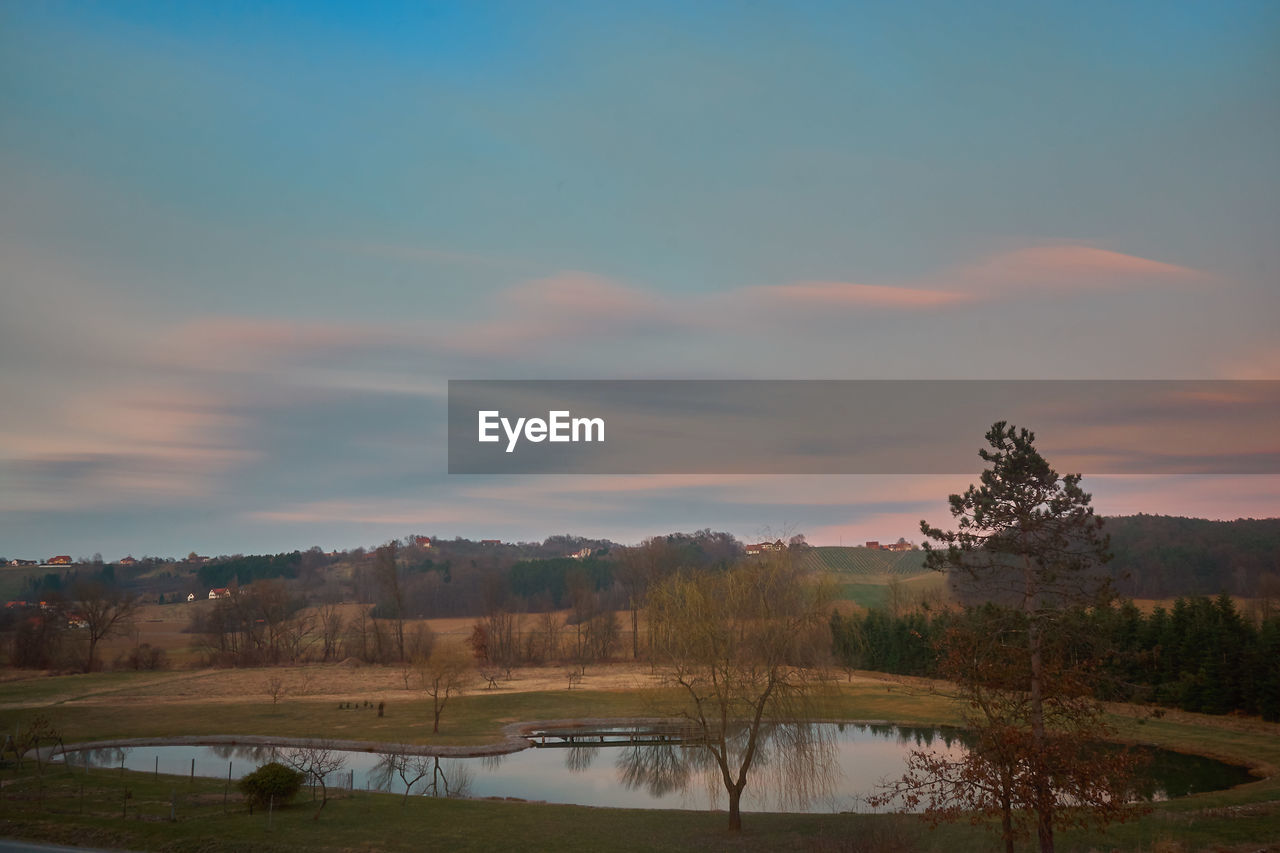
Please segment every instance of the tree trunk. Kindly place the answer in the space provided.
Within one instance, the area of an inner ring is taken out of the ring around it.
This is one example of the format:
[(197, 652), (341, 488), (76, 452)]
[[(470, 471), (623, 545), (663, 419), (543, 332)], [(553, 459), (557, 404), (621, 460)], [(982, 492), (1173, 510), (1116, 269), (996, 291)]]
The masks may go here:
[(633, 597), (630, 602), (633, 643), (633, 660), (638, 661), (639, 657), (638, 630), (638, 608)]
[(1053, 829), (1053, 794), (1048, 776), (1048, 769), (1045, 765), (1046, 747), (1046, 736), (1043, 706), (1043, 659), (1042, 654), (1043, 640), (1036, 610), (1038, 592), (1030, 559), (1024, 556), (1024, 610), (1028, 617), (1028, 639), (1030, 658), (1030, 718), (1032, 733), (1035, 800), (1035, 810), (1037, 814), (1037, 832), (1041, 853), (1054, 853)]
[(1005, 853), (1014, 853), (1014, 833), (1012, 821), (1012, 809), (1009, 797), (1006, 792), (1002, 797), (1001, 807), (1002, 835), (1005, 849)]
[(742, 789), (741, 787), (733, 786), (728, 789), (729, 807), (729, 831), (733, 833), (741, 832), (742, 826), (740, 810), (740, 804)]
[(1054, 847), (1052, 803), (1045, 808), (1038, 811), (1038, 825), (1037, 830), (1041, 853), (1053, 853)]

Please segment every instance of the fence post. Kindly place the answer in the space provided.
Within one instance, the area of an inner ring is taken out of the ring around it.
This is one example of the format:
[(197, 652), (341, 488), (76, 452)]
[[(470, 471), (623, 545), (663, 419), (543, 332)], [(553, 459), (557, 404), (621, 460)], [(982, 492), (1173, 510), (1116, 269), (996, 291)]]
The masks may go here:
[(226, 784), (224, 788), (224, 795), (223, 804), (224, 814), (226, 811), (227, 801), (232, 772), (232, 761), (229, 760), (228, 765), (228, 771)]

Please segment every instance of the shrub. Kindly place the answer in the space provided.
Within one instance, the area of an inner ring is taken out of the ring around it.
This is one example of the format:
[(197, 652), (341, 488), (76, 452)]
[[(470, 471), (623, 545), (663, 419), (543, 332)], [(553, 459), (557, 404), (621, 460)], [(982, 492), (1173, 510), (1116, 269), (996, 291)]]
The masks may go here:
[(275, 806), (283, 805), (296, 796), (304, 781), (304, 774), (275, 761), (264, 765), (241, 779), (238, 784), (238, 788), (245, 796), (251, 808), (265, 806), (274, 799)]

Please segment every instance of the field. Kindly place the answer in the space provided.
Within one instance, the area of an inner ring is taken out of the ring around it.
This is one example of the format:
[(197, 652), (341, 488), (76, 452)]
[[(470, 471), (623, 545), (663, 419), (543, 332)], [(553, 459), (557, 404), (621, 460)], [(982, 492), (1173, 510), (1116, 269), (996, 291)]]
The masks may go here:
[[(518, 838), (523, 849), (570, 850), (726, 849), (927, 850), (987, 849), (995, 839), (980, 827), (947, 826), (931, 831), (915, 818), (883, 815), (747, 815), (742, 839), (725, 835), (723, 814), (611, 810), (527, 803), (434, 800), (357, 792), (331, 802), (315, 822), (309, 799), (275, 813), (269, 826), (263, 814), (249, 815), (233, 791), (224, 809), (222, 783), (128, 773), (50, 769), (40, 779), (29, 762), (25, 770), (0, 770), (0, 834), (140, 849), (207, 850), (420, 850), (426, 840), (451, 849), (495, 849)], [(249, 734), (453, 745), (492, 743), (506, 723), (544, 719), (647, 716), (664, 707), (664, 691), (644, 665), (589, 666), (582, 689), (569, 690), (564, 671), (554, 667), (515, 671), (491, 690), (477, 684), (447, 709), (439, 736), (430, 734), (428, 699), (405, 684), (399, 667), (351, 667), (335, 664), (253, 670), (206, 670), (11, 678), (0, 683), (0, 730), (11, 731), (40, 712), (73, 741), (189, 734)], [(1150, 850), (1158, 842), (1183, 843), (1167, 850), (1269, 850), (1280, 842), (1280, 726), (1236, 718), (1214, 718), (1171, 712), (1159, 720), (1143, 717), (1136, 708), (1117, 707), (1114, 715), (1126, 738), (1247, 763), (1266, 778), (1235, 789), (1158, 804), (1150, 816), (1106, 831), (1067, 833), (1060, 850)], [(913, 723), (955, 722), (957, 710), (922, 681), (862, 673), (833, 684), (821, 711), (833, 719), (877, 719)], [(274, 673), (291, 687), (277, 705), (266, 695), (261, 682)], [(386, 715), (338, 707), (352, 701), (386, 702)], [(1251, 846), (1210, 846), (1212, 842), (1247, 843)]]
[(854, 547), (820, 546), (806, 550), (802, 558), (802, 566), (807, 569), (822, 572), (832, 572), (849, 575), (910, 577), (928, 572), (923, 564), (924, 552), (919, 550), (914, 551), (896, 552)]

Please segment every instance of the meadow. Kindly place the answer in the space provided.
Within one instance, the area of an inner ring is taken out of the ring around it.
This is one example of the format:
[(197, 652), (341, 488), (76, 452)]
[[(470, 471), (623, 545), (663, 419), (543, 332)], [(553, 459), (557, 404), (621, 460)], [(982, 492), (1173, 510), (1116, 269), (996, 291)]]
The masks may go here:
[[(224, 804), (224, 782), (140, 773), (46, 767), (42, 774), (30, 761), (0, 770), (0, 834), (69, 843), (170, 850), (404, 850), (438, 846), (464, 850), (509, 846), (515, 838), (525, 850), (926, 850), (987, 849), (997, 840), (980, 826), (946, 825), (933, 829), (916, 817), (897, 815), (747, 815), (740, 839), (725, 834), (723, 813), (618, 810), (491, 800), (444, 800), (362, 792), (345, 793), (329, 803), (317, 818), (308, 794), (270, 817), (248, 813), (233, 787)], [(406, 688), (400, 668), (332, 664), (250, 670), (185, 670), (14, 678), (0, 682), (0, 731), (12, 731), (41, 714), (70, 742), (202, 734), (259, 735), (447, 745), (480, 745), (498, 740), (503, 725), (524, 720), (648, 716), (663, 707), (663, 689), (647, 667), (636, 664), (589, 667), (581, 687), (569, 689), (559, 668), (518, 669), (490, 690), (478, 684), (449, 706), (437, 736), (430, 732), (430, 701), (415, 687)], [(1134, 706), (1115, 706), (1112, 715), (1124, 739), (1208, 755), (1251, 766), (1260, 780), (1233, 789), (1160, 803), (1138, 820), (1099, 831), (1064, 833), (1060, 850), (1269, 850), (1280, 844), (1280, 728), (1254, 720), (1167, 712), (1159, 719)], [(956, 723), (958, 709), (925, 681), (853, 672), (827, 684), (819, 711), (824, 718), (925, 723)], [(271, 673), (295, 687), (276, 703), (263, 692), (261, 681)], [(372, 708), (380, 701), (387, 703), (382, 718)]]

